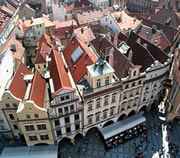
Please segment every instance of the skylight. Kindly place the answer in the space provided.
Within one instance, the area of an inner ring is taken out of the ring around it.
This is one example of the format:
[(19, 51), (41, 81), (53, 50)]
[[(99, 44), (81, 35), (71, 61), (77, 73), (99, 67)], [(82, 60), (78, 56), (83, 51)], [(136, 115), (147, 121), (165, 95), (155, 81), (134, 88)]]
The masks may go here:
[(71, 56), (73, 63), (74, 63), (79, 59), (83, 52), (81, 48), (78, 46)]

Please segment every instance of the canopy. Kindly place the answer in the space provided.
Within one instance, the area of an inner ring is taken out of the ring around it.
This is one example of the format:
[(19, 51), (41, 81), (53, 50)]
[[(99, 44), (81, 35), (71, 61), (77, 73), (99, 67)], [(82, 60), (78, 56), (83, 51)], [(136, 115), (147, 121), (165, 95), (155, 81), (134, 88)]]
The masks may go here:
[(41, 158), (39, 157), (48, 158), (57, 158), (57, 152), (58, 146), (56, 145), (45, 145), (41, 146), (37, 146), (21, 147), (9, 147), (5, 148), (0, 156), (0, 158)]
[(100, 129), (101, 132), (105, 140), (106, 139), (107, 139), (118, 134), (123, 132), (136, 126), (137, 125), (142, 123), (146, 121), (145, 117), (138, 113), (139, 114), (132, 115), (134, 116), (129, 117), (126, 119), (119, 122), (117, 122), (115, 123)]

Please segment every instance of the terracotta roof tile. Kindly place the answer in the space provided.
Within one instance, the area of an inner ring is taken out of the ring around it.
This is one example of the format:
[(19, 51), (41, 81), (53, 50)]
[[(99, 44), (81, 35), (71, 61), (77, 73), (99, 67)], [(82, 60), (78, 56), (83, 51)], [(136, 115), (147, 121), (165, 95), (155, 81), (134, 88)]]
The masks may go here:
[(140, 20), (147, 19), (148, 19), (152, 16), (151, 15), (144, 13), (130, 13), (128, 12), (127, 14), (132, 17), (134, 18), (134, 17)]
[(105, 38), (98, 37), (97, 39), (96, 37), (96, 39), (92, 41), (92, 44), (96, 50), (99, 55), (104, 59), (105, 59), (105, 53), (110, 51), (110, 50), (113, 46), (114, 50), (113, 55), (113, 65), (112, 67), (114, 68), (116, 76), (119, 78), (121, 78), (126, 77), (129, 70), (129, 68), (134, 67), (134, 66), (129, 60), (129, 59), (120, 52), (119, 51), (116, 47), (114, 47), (114, 45)]
[(60, 91), (64, 89), (69, 90), (74, 90), (72, 91), (76, 90), (72, 87), (67, 71), (65, 69), (64, 63), (61, 55), (55, 50), (54, 49), (50, 55), (51, 59), (50, 68), (50, 73), (53, 80), (55, 92), (51, 95), (54, 96), (60, 92)]
[[(89, 49), (87, 45), (82, 42), (77, 38), (73, 38), (75, 39), (72, 39), (62, 52), (63, 52), (65, 59), (72, 75), (75, 82), (76, 83), (78, 83), (83, 77), (87, 72), (86, 66), (90, 65), (96, 62), (97, 60), (97, 59), (93, 52)], [(74, 64), (73, 62), (71, 58), (71, 57), (73, 53), (79, 46), (83, 52), (82, 54), (76, 62)], [(75, 66), (76, 68), (73, 67)]]
[(68, 27), (56, 28), (58, 29), (53, 29), (53, 33), (55, 36), (57, 38), (62, 40), (63, 39), (70, 38), (72, 36), (73, 30), (72, 26), (66, 26)]
[(52, 22), (56, 25), (56, 28), (68, 27), (72, 26), (73, 23), (74, 27), (75, 27), (79, 26), (77, 25), (77, 21), (73, 19), (73, 20), (62, 21), (56, 20)]
[(42, 44), (42, 43), (46, 43), (47, 44), (51, 47), (55, 46), (53, 44), (50, 36), (46, 34), (43, 34), (40, 39), (39, 42), (39, 46), (43, 45)]
[(25, 66), (22, 62), (20, 62), (13, 77), (10, 85), (8, 89), (14, 96), (23, 100), (24, 98), (25, 93), (26, 91), (27, 85), (25, 81), (23, 79), (25, 74), (31, 74), (31, 73)]
[(30, 95), (29, 100), (30, 100), (34, 101), (36, 105), (42, 108), (43, 108), (45, 104), (44, 103), (45, 97), (46, 85), (46, 81), (41, 77), (40, 73), (36, 70), (32, 83)]
[(84, 28), (80, 28), (74, 29), (74, 32), (80, 40), (87, 44), (91, 41), (95, 39), (95, 37), (90, 27), (82, 27)]

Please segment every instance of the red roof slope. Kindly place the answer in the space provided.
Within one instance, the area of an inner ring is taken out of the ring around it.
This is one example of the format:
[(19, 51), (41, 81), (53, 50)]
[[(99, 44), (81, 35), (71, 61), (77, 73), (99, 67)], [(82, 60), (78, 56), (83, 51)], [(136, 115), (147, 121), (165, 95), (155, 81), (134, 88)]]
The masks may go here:
[(50, 54), (51, 50), (51, 46), (50, 48), (44, 41), (41, 46), (40, 47), (40, 48), (37, 53), (36, 57), (35, 64), (44, 63), (46, 62), (46, 56)]
[(25, 81), (23, 79), (25, 74), (31, 74), (31, 72), (26, 68), (24, 64), (20, 62), (17, 68), (14, 76), (12, 80), (9, 88), (8, 89), (14, 96), (20, 99), (24, 99), (24, 96), (26, 91), (27, 85)]
[(45, 93), (46, 85), (46, 81), (43, 79), (38, 71), (36, 71), (34, 75), (34, 76), (31, 89), (29, 100), (30, 100), (34, 101), (36, 105), (40, 107), (44, 107)]
[(51, 76), (53, 80), (55, 92), (51, 95), (54, 96), (60, 92), (61, 90), (66, 89), (70, 90), (74, 90), (74, 87), (73, 89), (67, 72), (65, 69), (64, 63), (61, 55), (55, 50), (54, 49), (50, 55), (51, 58), (50, 69)]
[[(96, 62), (97, 60), (97, 59), (93, 52), (89, 49), (87, 45), (80, 41), (79, 39), (75, 38), (73, 39), (72, 39), (62, 52), (63, 52), (65, 59), (72, 75), (74, 79), (75, 83), (78, 83), (83, 77), (87, 72), (86, 66), (90, 65)], [(81, 48), (83, 52), (82, 54), (76, 62), (77, 63), (73, 63), (71, 57), (73, 53), (79, 46)], [(77, 68), (74, 68), (75, 67)]]

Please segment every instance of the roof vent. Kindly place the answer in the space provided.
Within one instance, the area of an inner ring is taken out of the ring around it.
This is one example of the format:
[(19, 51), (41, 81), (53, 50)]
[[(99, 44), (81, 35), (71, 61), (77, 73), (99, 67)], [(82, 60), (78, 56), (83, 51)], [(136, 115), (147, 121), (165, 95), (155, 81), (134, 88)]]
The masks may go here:
[(15, 44), (11, 44), (10, 49), (11, 51), (16, 52), (16, 45)]

